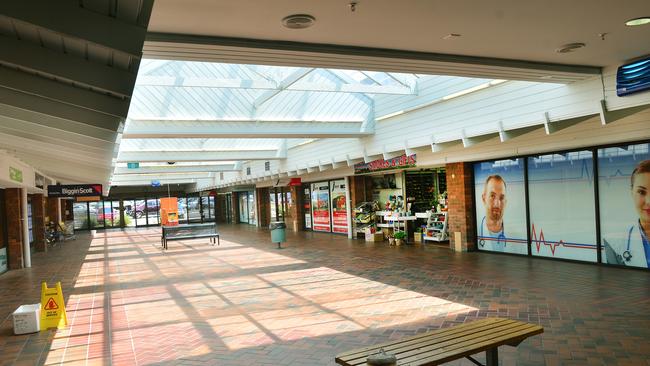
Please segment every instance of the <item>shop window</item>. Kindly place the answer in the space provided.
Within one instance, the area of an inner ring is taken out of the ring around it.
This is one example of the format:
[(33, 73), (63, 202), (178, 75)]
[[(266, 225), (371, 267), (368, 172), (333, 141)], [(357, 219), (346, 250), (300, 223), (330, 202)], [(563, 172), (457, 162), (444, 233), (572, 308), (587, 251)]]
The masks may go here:
[(600, 227), (601, 237), (601, 261), (605, 263), (646, 268), (650, 268), (650, 257), (643, 247), (648, 245), (650, 230), (650, 144), (646, 143), (617, 147), (598, 149), (598, 172)]
[(595, 205), (594, 194), (593, 155), (591, 151), (579, 151), (557, 154), (542, 155), (528, 158), (528, 180), (531, 251), (532, 255), (595, 262), (597, 258)]
[(519, 254), (528, 254), (528, 250), (524, 172), (524, 158), (515, 159), (497, 160), (474, 164), (474, 172), (476, 220), (478, 248), (481, 250)]

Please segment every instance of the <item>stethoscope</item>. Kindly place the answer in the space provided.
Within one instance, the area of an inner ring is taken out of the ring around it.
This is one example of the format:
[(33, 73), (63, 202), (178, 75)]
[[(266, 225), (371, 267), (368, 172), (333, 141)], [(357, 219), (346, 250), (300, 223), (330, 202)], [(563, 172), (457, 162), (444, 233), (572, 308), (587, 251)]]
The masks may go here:
[(632, 256), (631, 252), (630, 251), (631, 239), (631, 235), (633, 231), (634, 227), (634, 225), (630, 227), (628, 234), (626, 250), (623, 252), (622, 257), (623, 257), (625, 261), (629, 262), (631, 260)]
[[(480, 248), (485, 246), (485, 240), (483, 237), (483, 229), (486, 217), (483, 217), (481, 225), (480, 234), (481, 238), (479, 241)], [(503, 224), (502, 225), (502, 229), (497, 238), (497, 242), (503, 241), (503, 245), (506, 246), (507, 242), (506, 241), (506, 237), (504, 233)]]

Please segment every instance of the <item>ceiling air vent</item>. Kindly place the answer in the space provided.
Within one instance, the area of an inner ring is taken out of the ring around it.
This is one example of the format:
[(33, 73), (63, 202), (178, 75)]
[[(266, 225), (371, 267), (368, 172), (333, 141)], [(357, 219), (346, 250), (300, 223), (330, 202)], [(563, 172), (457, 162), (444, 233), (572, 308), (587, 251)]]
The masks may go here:
[(286, 27), (292, 29), (302, 29), (307, 28), (313, 25), (316, 19), (312, 16), (307, 14), (293, 14), (295, 15), (290, 15), (282, 19), (282, 24)]
[(585, 43), (571, 43), (563, 45), (555, 50), (556, 53), (570, 53), (575, 51), (586, 46)]

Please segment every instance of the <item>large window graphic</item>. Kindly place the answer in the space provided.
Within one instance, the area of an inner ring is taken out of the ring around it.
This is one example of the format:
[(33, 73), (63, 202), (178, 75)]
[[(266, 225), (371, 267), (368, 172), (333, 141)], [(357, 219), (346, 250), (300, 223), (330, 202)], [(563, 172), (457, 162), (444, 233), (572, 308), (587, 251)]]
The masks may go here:
[(528, 178), (531, 248), (532, 255), (596, 262), (597, 258), (595, 205), (594, 194), (593, 155), (591, 151), (578, 151), (537, 156), (528, 158)]
[(330, 186), (332, 206), (332, 231), (338, 233), (348, 233), (347, 211), (346, 198), (346, 189), (345, 180), (330, 181)]
[(598, 171), (602, 261), (606, 263), (637, 267), (650, 268), (650, 244), (648, 240), (650, 232), (650, 144), (646, 143), (621, 147), (598, 149)]
[(479, 163), (474, 165), (475, 195), (478, 243), (479, 249), (489, 251), (514, 253), (519, 254), (527, 254), (528, 250), (526, 226), (526, 215), (524, 177), (524, 160), (520, 158)]
[(312, 199), (311, 198), (312, 204), (313, 230), (316, 231), (330, 232), (330, 217), (329, 194), (329, 186), (328, 182), (320, 182), (311, 184)]

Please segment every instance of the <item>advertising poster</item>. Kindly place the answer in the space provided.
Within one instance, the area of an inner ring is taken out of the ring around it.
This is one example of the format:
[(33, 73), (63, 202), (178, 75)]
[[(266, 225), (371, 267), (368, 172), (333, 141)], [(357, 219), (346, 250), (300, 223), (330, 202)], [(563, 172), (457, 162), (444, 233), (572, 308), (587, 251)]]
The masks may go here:
[(332, 231), (338, 233), (348, 233), (348, 227), (346, 199), (346, 189), (345, 180), (330, 181), (331, 200), (332, 202), (331, 206), (332, 208)]
[(594, 192), (593, 159), (591, 150), (528, 157), (528, 179), (531, 243), (532, 255), (595, 262), (597, 258), (595, 205)]
[(602, 261), (606, 263), (645, 268), (650, 268), (650, 256), (646, 250), (650, 249), (650, 243), (648, 239), (650, 231), (650, 144), (646, 143), (619, 147), (598, 149), (599, 204), (600, 216)]
[(312, 225), (314, 231), (329, 232), (331, 231), (329, 198), (329, 186), (327, 182), (311, 183), (312, 199), (312, 218), (313, 216)]
[(524, 163), (523, 158), (492, 161), (474, 164), (475, 194), (475, 203), (476, 211), (478, 249), (487, 251), (502, 252), (527, 255), (528, 251), (524, 181)]

